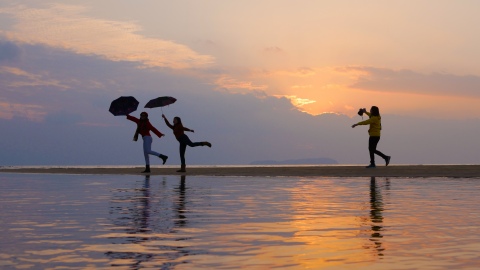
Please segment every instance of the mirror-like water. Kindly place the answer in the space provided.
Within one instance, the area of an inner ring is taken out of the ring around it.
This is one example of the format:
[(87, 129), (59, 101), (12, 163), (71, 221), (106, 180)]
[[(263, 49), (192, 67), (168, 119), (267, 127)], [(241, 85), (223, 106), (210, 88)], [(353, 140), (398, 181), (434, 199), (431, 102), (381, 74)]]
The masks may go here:
[(480, 195), (480, 179), (430, 178), (426, 179), (380, 178), (270, 178), (150, 176), (46, 175), (0, 174), (0, 269), (273, 269), (478, 269), (480, 265)]

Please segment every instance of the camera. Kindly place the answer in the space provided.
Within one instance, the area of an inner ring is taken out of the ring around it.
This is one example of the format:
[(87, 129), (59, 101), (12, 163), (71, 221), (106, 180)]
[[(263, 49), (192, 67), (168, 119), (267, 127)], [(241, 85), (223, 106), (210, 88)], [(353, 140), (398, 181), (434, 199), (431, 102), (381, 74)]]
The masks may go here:
[(359, 117), (360, 116), (364, 116), (363, 115), (366, 110), (365, 108), (360, 108), (358, 112)]

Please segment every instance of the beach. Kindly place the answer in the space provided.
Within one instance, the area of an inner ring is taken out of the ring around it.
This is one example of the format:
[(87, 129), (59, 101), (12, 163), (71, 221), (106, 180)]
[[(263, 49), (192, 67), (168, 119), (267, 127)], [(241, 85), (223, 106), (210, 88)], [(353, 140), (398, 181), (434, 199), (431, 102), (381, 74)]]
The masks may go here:
[[(363, 166), (343, 165), (313, 165), (311, 166), (197, 166), (187, 167), (187, 172), (182, 174), (201, 176), (232, 176), (261, 177), (280, 177), (287, 176), (310, 177), (456, 177), (469, 178), (480, 177), (480, 165), (407, 165), (379, 166), (373, 169), (367, 169)], [(143, 167), (132, 166), (131, 168), (99, 167), (92, 168), (86, 167), (70, 167), (66, 166), (64, 167), (1, 167), (0, 172), (7, 173), (26, 173), (67, 174), (121, 175), (142, 175)], [(167, 167), (153, 167), (150, 175), (182, 175), (175, 171), (179, 168)]]

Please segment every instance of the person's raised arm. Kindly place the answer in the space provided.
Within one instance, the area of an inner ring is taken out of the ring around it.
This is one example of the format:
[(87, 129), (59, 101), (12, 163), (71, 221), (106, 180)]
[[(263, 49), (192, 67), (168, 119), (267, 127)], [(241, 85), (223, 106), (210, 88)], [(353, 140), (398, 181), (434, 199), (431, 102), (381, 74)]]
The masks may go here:
[(162, 115), (163, 120), (164, 118), (165, 123), (169, 128), (173, 129), (173, 127), (169, 122), (165, 115), (163, 113)]
[(126, 117), (127, 119), (136, 123), (138, 123), (139, 119), (135, 117), (128, 115)]
[(371, 119), (368, 119), (364, 121), (359, 122), (353, 125), (352, 124), (352, 128), (353, 128), (359, 125), (368, 125), (372, 123), (373, 123), (374, 119), (370, 118)]

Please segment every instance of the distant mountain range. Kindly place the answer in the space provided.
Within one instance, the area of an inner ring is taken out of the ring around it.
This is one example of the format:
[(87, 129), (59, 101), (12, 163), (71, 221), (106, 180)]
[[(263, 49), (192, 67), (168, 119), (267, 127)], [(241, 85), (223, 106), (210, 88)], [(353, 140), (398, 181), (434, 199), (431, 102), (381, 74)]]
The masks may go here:
[(254, 161), (249, 164), (251, 165), (304, 165), (325, 164), (337, 164), (339, 163), (335, 160), (330, 158), (309, 158), (305, 159), (296, 159), (280, 161), (272, 160)]

